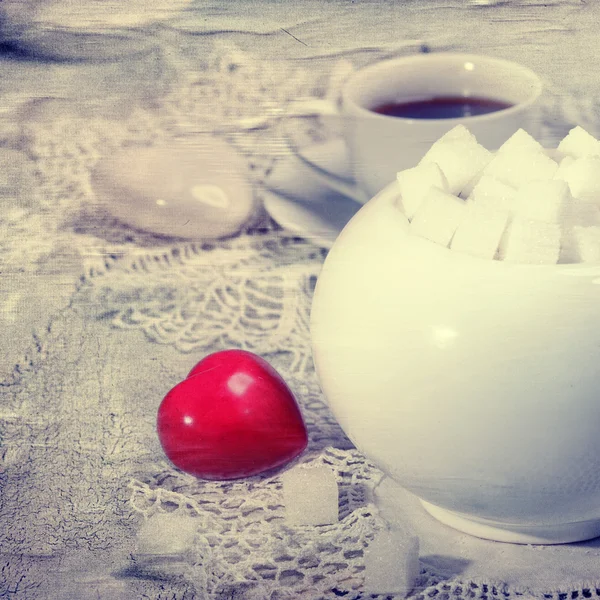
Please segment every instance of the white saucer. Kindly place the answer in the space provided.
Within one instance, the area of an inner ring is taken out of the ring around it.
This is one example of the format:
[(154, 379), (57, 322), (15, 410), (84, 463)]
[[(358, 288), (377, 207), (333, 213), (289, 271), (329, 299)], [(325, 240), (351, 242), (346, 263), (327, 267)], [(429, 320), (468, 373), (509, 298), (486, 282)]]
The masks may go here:
[(316, 143), (303, 149), (304, 162), (292, 154), (277, 162), (267, 180), (264, 195), (264, 206), (271, 217), (284, 228), (327, 248), (331, 246), (343, 228), (361, 206), (355, 201), (329, 188), (317, 172), (308, 165), (309, 162), (342, 178), (350, 178), (350, 164), (346, 147), (341, 139), (337, 138), (321, 143)]

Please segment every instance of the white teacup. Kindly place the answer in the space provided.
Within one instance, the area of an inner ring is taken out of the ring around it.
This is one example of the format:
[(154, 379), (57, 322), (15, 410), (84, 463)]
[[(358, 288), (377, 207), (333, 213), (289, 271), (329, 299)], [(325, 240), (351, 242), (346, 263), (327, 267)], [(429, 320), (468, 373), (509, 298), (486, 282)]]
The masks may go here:
[[(344, 120), (344, 136), (356, 185), (344, 185), (338, 178), (317, 168), (317, 174), (330, 186), (362, 203), (366, 201), (395, 179), (396, 172), (415, 166), (433, 143), (457, 124), (464, 124), (487, 149), (496, 149), (518, 129), (523, 128), (535, 137), (539, 137), (539, 122), (536, 105), (543, 88), (540, 78), (529, 69), (514, 62), (483, 56), (454, 53), (431, 53), (414, 55), (378, 62), (359, 70), (348, 78), (342, 89), (342, 106), (339, 114)], [(482, 98), (508, 103), (511, 107), (482, 115), (454, 118), (418, 119), (383, 115), (373, 110), (385, 104), (428, 99), (440, 97), (463, 97)]]

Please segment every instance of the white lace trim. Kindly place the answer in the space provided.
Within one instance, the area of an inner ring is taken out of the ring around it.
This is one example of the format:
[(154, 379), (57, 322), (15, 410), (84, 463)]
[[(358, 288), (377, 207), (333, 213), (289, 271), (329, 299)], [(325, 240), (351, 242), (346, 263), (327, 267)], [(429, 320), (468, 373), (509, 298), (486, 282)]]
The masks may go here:
[[(371, 491), (381, 474), (356, 452), (328, 448), (318, 455), (305, 454), (300, 462), (310, 464), (326, 464), (334, 470), (340, 491), (340, 521), (336, 524), (316, 527), (287, 525), (279, 475), (261, 479), (232, 482), (203, 482), (200, 487), (194, 478), (176, 472), (168, 465), (157, 465), (157, 472), (146, 482), (134, 480), (130, 483), (132, 507), (146, 518), (161, 512), (191, 516), (196, 520), (196, 537), (193, 554), (189, 560), (188, 577), (197, 583), (197, 591), (202, 597), (221, 592), (232, 586), (243, 584), (248, 598), (304, 598), (316, 600), (336, 588), (355, 592), (361, 589), (363, 581), (363, 551), (378, 530), (385, 526), (371, 502)], [(159, 480), (165, 482), (157, 486)]]
[(174, 345), (181, 353), (206, 352), (209, 348), (234, 346), (268, 356), (282, 352), (291, 353), (290, 371), (304, 373), (311, 369), (308, 325), (310, 300), (323, 255), (322, 251), (305, 242), (275, 235), (242, 237), (209, 250), (207, 245), (188, 245), (159, 253), (148, 253), (120, 263), (119, 268), (96, 280), (84, 290), (86, 303), (103, 308), (102, 318), (110, 318), (110, 323), (118, 328), (140, 328), (152, 341)]

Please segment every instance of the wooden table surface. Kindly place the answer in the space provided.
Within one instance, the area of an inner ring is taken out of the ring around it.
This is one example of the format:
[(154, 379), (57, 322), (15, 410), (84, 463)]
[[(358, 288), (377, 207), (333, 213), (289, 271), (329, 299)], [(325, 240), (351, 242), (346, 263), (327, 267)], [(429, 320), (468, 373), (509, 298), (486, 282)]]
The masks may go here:
[[(91, 117), (125, 118), (137, 107), (149, 107), (188, 72), (207, 68), (214, 45), (232, 44), (246, 54), (268, 62), (284, 75), (299, 65), (316, 78), (327, 78), (336, 60), (347, 57), (356, 67), (382, 55), (447, 50), (478, 53), (517, 61), (542, 75), (548, 93), (559, 99), (569, 123), (581, 122), (592, 134), (600, 135), (600, 78), (598, 74), (600, 3), (591, 0), (347, 0), (183, 0), (175, 2), (132, 0), (1, 0), (0, 7), (0, 137), (23, 105), (45, 113), (46, 120), (67, 106)], [(90, 403), (98, 398), (121, 408), (121, 395), (104, 394), (103, 388), (121, 380), (123, 389), (132, 386), (144, 403), (158, 387), (148, 391), (150, 378), (176, 380), (176, 369), (185, 367), (178, 348), (145, 341), (158, 358), (162, 371), (145, 364), (149, 379), (145, 382), (130, 366), (131, 357), (140, 351), (140, 331), (115, 332), (107, 322), (129, 295), (140, 304), (140, 314), (152, 313), (155, 305), (144, 306), (139, 291), (122, 283), (134, 275), (124, 269), (113, 297), (101, 289), (87, 307), (85, 295), (78, 297), (82, 310), (57, 319), (52, 335), (55, 342), (47, 358), (35, 340), (42, 367), (27, 378), (22, 391), (13, 391), (16, 419), (5, 421), (15, 428), (16, 447), (21, 443), (20, 416), (22, 398), (60, 408), (69, 432), (89, 418), (79, 398), (79, 380), (67, 370), (54, 382), (52, 364), (60, 364), (63, 355), (74, 364), (86, 364), (95, 373), (97, 343), (104, 350), (104, 370), (87, 382)], [(96, 486), (97, 505), (89, 501), (85, 475), (74, 483), (82, 498), (53, 495), (50, 507), (81, 503), (92, 522), (114, 494), (112, 488)], [(25, 444), (39, 454), (32, 480), (39, 485), (30, 495), (46, 493), (50, 479), (44, 472), (46, 447), (33, 434)], [(25, 558), (44, 575), (55, 567), (42, 535), (37, 553)], [(125, 390), (122, 405), (143, 415), (137, 422), (155, 444), (153, 425), (147, 405), (131, 405)], [(48, 301), (33, 303), (26, 297), (28, 311), (35, 313), (43, 332), (53, 310)], [(15, 512), (24, 520), (23, 536), (35, 538), (37, 531), (19, 502), (13, 502)], [(17, 571), (0, 576), (0, 596), (12, 596), (4, 591), (21, 580)], [(80, 356), (76, 343), (71, 350), (63, 340), (83, 340), (87, 363)], [(160, 294), (162, 280), (157, 278), (150, 291), (159, 295), (156, 306), (163, 310)], [(81, 562), (96, 562), (96, 550), (81, 554)], [(120, 436), (118, 420), (109, 422), (111, 435)], [(29, 340), (30, 325), (18, 322), (21, 334)], [(192, 284), (180, 284), (175, 272), (172, 285), (188, 291)], [(148, 465), (148, 448), (134, 449)], [(113, 531), (131, 529), (131, 523), (118, 522)], [(561, 549), (545, 552), (549, 565)], [(104, 467), (94, 463), (94, 476), (101, 477)], [(54, 440), (48, 437), (48, 456), (53, 457)], [(43, 598), (32, 591), (14, 597)], [(22, 465), (14, 458), (12, 468), (19, 473)], [(191, 598), (169, 594), (167, 583), (164, 597)], [(64, 480), (58, 465), (55, 481)], [(136, 434), (121, 437), (131, 444)], [(0, 526), (0, 539), (10, 529)], [(563, 572), (557, 570), (557, 579), (564, 582)], [(0, 463), (0, 487), (5, 483)], [(315, 265), (320, 254), (309, 255)], [(111, 523), (102, 530), (113, 534)], [(98, 420), (108, 418), (97, 409)], [(95, 315), (102, 307), (107, 317)], [(30, 104), (32, 99), (53, 101)], [(112, 586), (114, 576), (105, 569)], [(123, 410), (125, 421), (133, 416)], [(81, 597), (64, 593), (63, 598)], [(15, 560), (13, 571), (22, 564)]]
[[(158, 23), (152, 23), (152, 7), (142, 8), (143, 21), (134, 17), (140, 12), (138, 0), (111, 3), (79, 2), (77, 12), (70, 3), (58, 3), (60, 8), (46, 13), (10, 8), (34, 3), (12, 0), (1, 4), (5, 15), (4, 36), (8, 43), (0, 63), (0, 93), (68, 98), (113, 110), (110, 100), (148, 97), (157, 91), (157, 85), (183, 58), (200, 65), (215, 42), (233, 42), (242, 50), (273, 61), (289, 59), (310, 63), (312, 70), (327, 70), (333, 58), (351, 54), (355, 60), (368, 61), (374, 51), (410, 52), (425, 48), (433, 51), (452, 50), (482, 53), (518, 61), (540, 73), (550, 88), (566, 95), (596, 97), (600, 88), (598, 69), (600, 5), (591, 0), (407, 0), (398, 3), (391, 0), (303, 0), (295, 2), (280, 0), (196, 1), (175, 3), (181, 10), (169, 14), (160, 6), (153, 11)], [(120, 20), (129, 27), (131, 55), (122, 51), (115, 61), (99, 61), (110, 54), (115, 41), (108, 36)], [(75, 32), (102, 31), (108, 43), (101, 37), (64, 37)], [(38, 2), (36, 6), (57, 5), (57, 1)], [(87, 26), (84, 7), (90, 7)], [(59, 22), (62, 30), (51, 30)], [(111, 13), (110, 29), (105, 22)]]

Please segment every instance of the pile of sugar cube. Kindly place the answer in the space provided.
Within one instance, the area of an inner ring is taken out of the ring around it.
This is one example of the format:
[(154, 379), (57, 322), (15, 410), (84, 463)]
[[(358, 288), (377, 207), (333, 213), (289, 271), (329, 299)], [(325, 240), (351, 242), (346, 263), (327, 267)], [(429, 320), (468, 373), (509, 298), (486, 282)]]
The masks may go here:
[(459, 125), (436, 141), (416, 167), (397, 173), (397, 183), (400, 194), (398, 205), (408, 218), (412, 232), (451, 249), (477, 257), (517, 263), (542, 264), (587, 262), (600, 264), (600, 141), (579, 126), (572, 129), (555, 150), (547, 150), (523, 129), (518, 130), (494, 153), (483, 147), (465, 126)]

